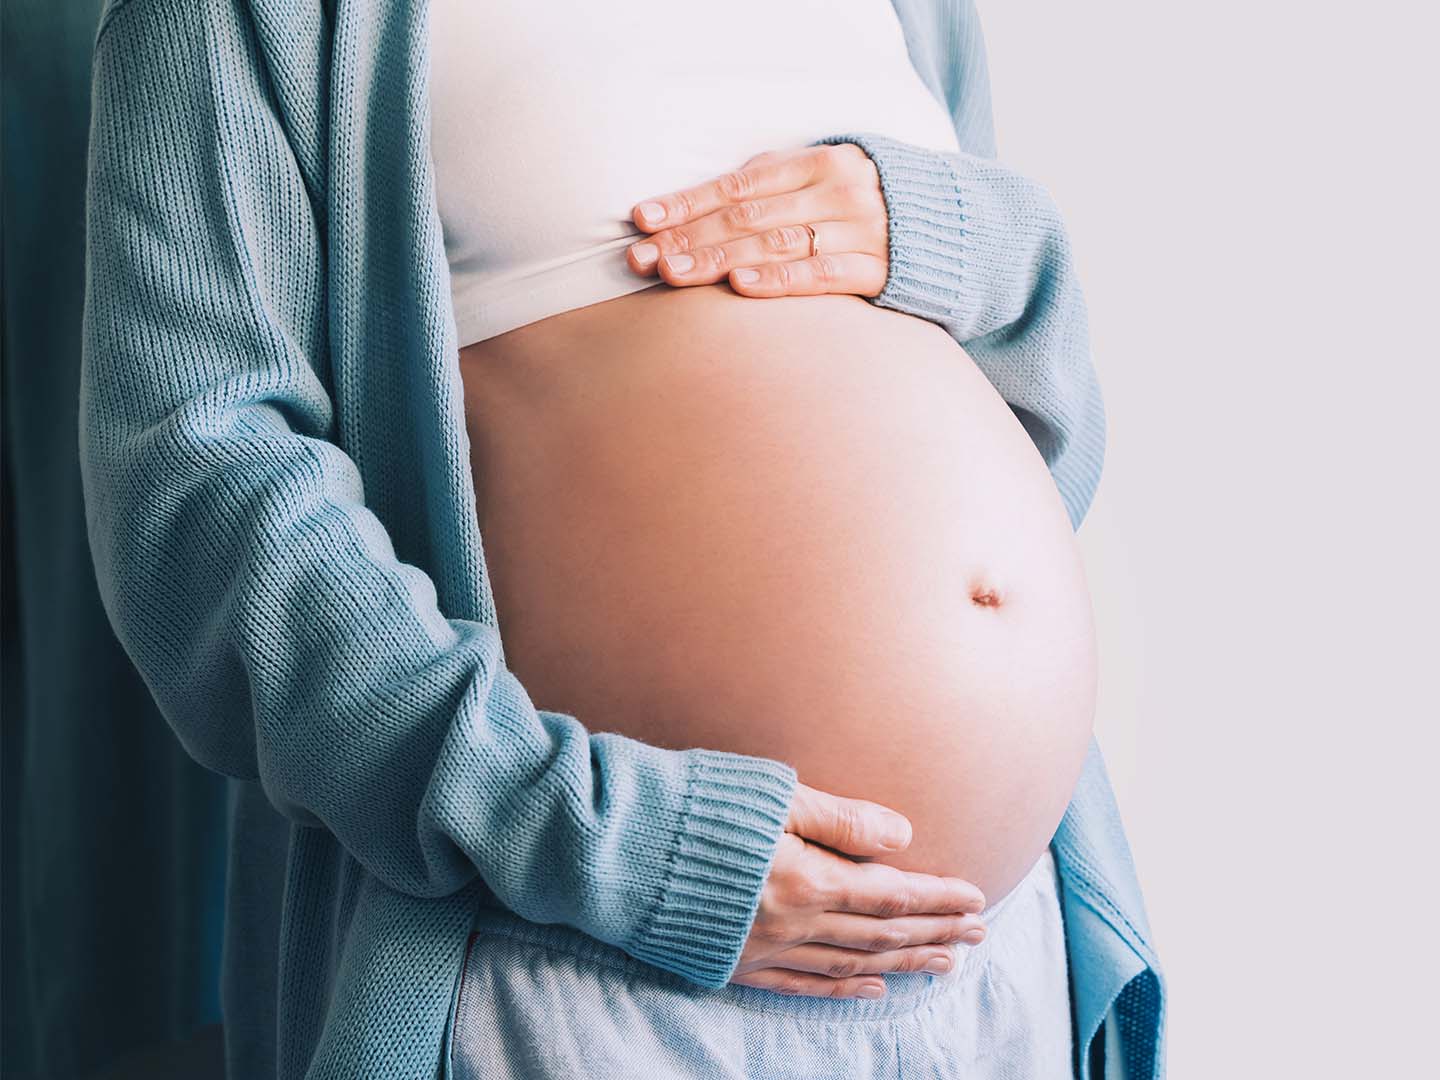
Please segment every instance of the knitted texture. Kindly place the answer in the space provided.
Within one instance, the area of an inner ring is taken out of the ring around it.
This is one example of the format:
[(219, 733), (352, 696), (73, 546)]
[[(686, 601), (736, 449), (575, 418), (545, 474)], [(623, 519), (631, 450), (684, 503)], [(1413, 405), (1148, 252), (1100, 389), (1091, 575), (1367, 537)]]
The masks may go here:
[(868, 132), (826, 136), (817, 143), (854, 142), (876, 162), (889, 219), (889, 275), (873, 304), (918, 315), (942, 326), (960, 343), (1016, 414), (1050, 467), (1074, 527), (1078, 528), (1094, 495), (1104, 458), (1105, 412), (1090, 354), (1086, 308), (1070, 255), (1068, 237), (1053, 201), (1040, 185), (990, 159), (967, 153), (944, 153)]
[[(226, 965), (226, 1022), (232, 1076), (433, 1077), (442, 1062), (448, 1011), (472, 914), (489, 897), (531, 921), (564, 923), (702, 986), (726, 982), (749, 930), (797, 779), (788, 763), (700, 749), (669, 751), (611, 733), (590, 733), (577, 716), (537, 709), (506, 664), (477, 522), (445, 257), (428, 154), (426, 10), (423, 0), (334, 5), (318, 0), (111, 0), (96, 36), (86, 218), (88, 248), (79, 444), (90, 543), (108, 618), (189, 754), (234, 780), (245, 822), (277, 814), (276, 827), (236, 828), (231, 867), (260, 867), (277, 885), (270, 912), (232, 875)], [(927, 234), (928, 198), (1012, 205), (1013, 173), (902, 162), (904, 146), (876, 147), (901, 242), (892, 253), (889, 301), (992, 348), (983, 365), (1056, 468), (1073, 453), (1094, 387), (1080, 329), (1026, 320), (1064, 261), (1038, 254), (1016, 271), (999, 235), (981, 260), (947, 218)], [(1074, 978), (1105, 1006), (1154, 961), (1145, 942), (1118, 934), (1109, 910), (1136, 925), (1118, 818), (1066, 817), (1095, 836), (1092, 872), (1066, 886), (1106, 918), (1066, 926)], [(952, 56), (927, 46), (926, 26), (974, 26), (970, 5), (931, 2), (897, 5), (917, 69), (958, 120), (989, 115), (982, 66), (956, 67), (980, 48), (973, 28), (934, 39), (966, 47)], [(1094, 474), (1068, 485), (1073, 520), (1083, 513), (1100, 461), (1089, 455)], [(1053, 251), (1053, 222), (1018, 248)], [(1091, 1036), (1104, 1013), (1076, 1017)], [(1088, 769), (1076, 794), (1106, 780)], [(1130, 1021), (1128, 1038), (1153, 1035)]]

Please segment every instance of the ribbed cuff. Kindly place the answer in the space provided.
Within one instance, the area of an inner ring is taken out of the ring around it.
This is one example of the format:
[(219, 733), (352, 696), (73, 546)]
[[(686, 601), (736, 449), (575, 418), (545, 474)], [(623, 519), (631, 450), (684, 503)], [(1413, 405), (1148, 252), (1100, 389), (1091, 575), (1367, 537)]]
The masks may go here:
[[(871, 302), (936, 322), (965, 347), (984, 374), (1016, 411), (1050, 467), (1074, 527), (1083, 519), (1098, 482), (1104, 454), (1105, 416), (1090, 357), (1084, 303), (1069, 259), (1067, 238), (1055, 204), (1043, 187), (986, 156), (914, 146), (876, 132), (830, 135), (810, 145), (854, 143), (876, 164), (889, 218), (889, 270), (884, 288)], [(1006, 332), (988, 345), (980, 340), (999, 329)]]
[(877, 133), (856, 133), (828, 136), (810, 145), (854, 142), (874, 161), (878, 172), (888, 214), (889, 268), (885, 287), (871, 302), (952, 325), (962, 332), (975, 326), (989, 305), (992, 290), (987, 274), (1011, 275), (1010, 261), (1003, 253), (1007, 240), (1003, 222), (987, 221), (980, 209), (986, 202), (971, 192), (981, 177), (964, 175), (961, 166), (972, 162), (979, 173), (990, 167), (1001, 174), (1006, 170), (983, 159), (920, 147)]
[(798, 775), (792, 766), (775, 760), (697, 748), (688, 752), (688, 778), (685, 811), (659, 903), (626, 952), (707, 987), (724, 986), (736, 966), (752, 925), (779, 839), (784, 829)]

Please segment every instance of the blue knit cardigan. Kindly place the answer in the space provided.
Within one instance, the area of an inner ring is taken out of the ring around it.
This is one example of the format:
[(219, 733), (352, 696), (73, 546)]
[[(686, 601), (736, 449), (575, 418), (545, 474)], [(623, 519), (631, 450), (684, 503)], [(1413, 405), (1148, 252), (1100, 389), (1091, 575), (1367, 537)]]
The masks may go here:
[[(414, 0), (109, 0), (95, 37), (79, 445), (90, 543), (108, 617), (183, 745), (197, 761), (234, 779), (235, 813), (224, 978), (228, 1057), (235, 1077), (434, 1077), (444, 1058), (451, 1000), (473, 911), (489, 896), (535, 922), (564, 922), (706, 987), (726, 983), (748, 932), (797, 776), (786, 762), (702, 749), (669, 750), (583, 727), (584, 718), (538, 709), (506, 665), (476, 515), (448, 276), (428, 148), (426, 3)], [(917, 71), (954, 118), (962, 153), (940, 153), (861, 131), (827, 139), (858, 142), (877, 162), (891, 219), (891, 275), (875, 303), (936, 321), (964, 345), (1036, 441), (1078, 526), (1099, 478), (1105, 425), (1063, 226), (1044, 189), (995, 163), (983, 46), (970, 0), (894, 0)], [(1117, 1044), (1131, 1080), (1161, 1072), (1163, 988), (1127, 846), (1098, 751), (1094, 748), (1053, 846), (1062, 880), (1080, 1076)]]

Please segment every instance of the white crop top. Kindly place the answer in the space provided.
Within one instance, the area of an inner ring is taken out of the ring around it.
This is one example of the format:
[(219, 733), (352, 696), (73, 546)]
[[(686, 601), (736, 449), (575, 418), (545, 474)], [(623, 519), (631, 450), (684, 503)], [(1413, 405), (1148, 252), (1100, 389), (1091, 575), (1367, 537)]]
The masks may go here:
[(719, 176), (760, 151), (801, 147), (825, 135), (872, 131), (936, 150), (959, 149), (950, 117), (913, 69), (892, 0), (663, 0), (517, 3), (476, 0), (429, 0), (431, 150), (460, 348), (555, 314), (665, 283), (629, 270), (625, 248), (644, 235), (629, 217), (635, 203)]

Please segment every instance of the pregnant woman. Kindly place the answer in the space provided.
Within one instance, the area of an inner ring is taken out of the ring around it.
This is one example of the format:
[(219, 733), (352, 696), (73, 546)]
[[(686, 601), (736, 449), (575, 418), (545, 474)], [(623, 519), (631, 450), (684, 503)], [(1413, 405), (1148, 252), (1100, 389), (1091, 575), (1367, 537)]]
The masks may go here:
[[(461, 986), (455, 1059), (463, 1077), (665, 1076), (815, 1076), (901, 1073), (1063, 1075), (1072, 1059), (1062, 920), (1048, 849), (1085, 759), (1094, 704), (1094, 644), (1084, 578), (1064, 503), (1026, 431), (952, 337), (935, 325), (841, 294), (764, 296), (826, 266), (872, 268), (870, 292), (884, 285), (885, 211), (875, 166), (854, 143), (768, 154), (716, 184), (701, 181), (767, 146), (795, 147), (850, 126), (939, 152), (960, 150), (950, 117), (917, 75), (889, 3), (733, 4), (722, 21), (706, 6), (664, 6), (671, 31), (697, 44), (684, 53), (654, 55), (637, 20), (661, 8), (552, 5), (538, 11), (431, 0), (431, 147), (449, 264), (480, 526), (508, 664), (537, 705), (660, 747), (703, 747), (788, 761), (809, 784), (893, 806), (912, 821), (915, 839), (892, 865), (969, 879), (999, 900), (1030, 874), (1025, 894), (933, 1002), (906, 980), (907, 1002), (795, 1004), (741, 991), (699, 993), (560, 927), (539, 929), (513, 915), (485, 921)], [(816, 994), (883, 992), (886, 954), (810, 948), (814, 979), (742, 956), (738, 983)], [(762, 18), (780, 41), (810, 38), (811, 48), (783, 63), (767, 52), (718, 79)], [(635, 210), (636, 221), (660, 227), (646, 245), (619, 215), (649, 183), (681, 188)], [(475, 103), (515, 99), (523, 87), (525, 108), (476, 112)], [(567, 90), (578, 74), (592, 94), (578, 101)]]
[[(974, 1075), (1153, 1074), (1158, 1058), (1160, 987), (1108, 789), (1091, 745), (1095, 646), (1073, 528), (1093, 491), (1103, 428), (1064, 240), (1042, 191), (966, 148), (989, 149), (983, 60), (968, 4), (518, 6), (445, 1), (328, 5), (116, 0), (97, 33), (81, 450), (92, 546), (107, 610), (166, 714), (196, 759), (236, 779), (224, 1000), (233, 1076), (788, 1076)], [(881, 846), (882, 806), (907, 817), (913, 840)]]

